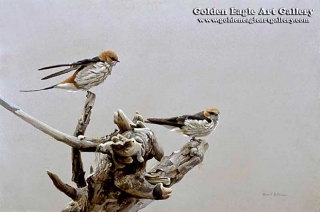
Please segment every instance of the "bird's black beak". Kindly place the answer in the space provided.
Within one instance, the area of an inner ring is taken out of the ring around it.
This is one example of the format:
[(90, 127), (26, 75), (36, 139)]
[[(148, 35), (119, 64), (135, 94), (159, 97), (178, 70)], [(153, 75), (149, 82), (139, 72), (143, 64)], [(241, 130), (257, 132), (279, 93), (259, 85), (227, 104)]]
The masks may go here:
[(116, 62), (120, 62), (118, 59)]

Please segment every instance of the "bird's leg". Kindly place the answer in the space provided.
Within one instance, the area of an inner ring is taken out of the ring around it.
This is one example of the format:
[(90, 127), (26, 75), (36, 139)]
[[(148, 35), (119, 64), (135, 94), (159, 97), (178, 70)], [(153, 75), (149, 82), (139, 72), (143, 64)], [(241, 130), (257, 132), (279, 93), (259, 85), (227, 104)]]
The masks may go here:
[(94, 95), (94, 96), (96, 95), (92, 92), (88, 90), (87, 91), (87, 96)]

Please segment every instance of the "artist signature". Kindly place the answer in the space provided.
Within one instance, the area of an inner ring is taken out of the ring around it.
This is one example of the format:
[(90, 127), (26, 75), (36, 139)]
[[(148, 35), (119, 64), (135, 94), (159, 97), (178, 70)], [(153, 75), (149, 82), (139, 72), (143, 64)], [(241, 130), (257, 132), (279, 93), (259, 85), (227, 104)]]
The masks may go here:
[(263, 192), (262, 195), (265, 196), (280, 197), (288, 196), (289, 195), (277, 192)]

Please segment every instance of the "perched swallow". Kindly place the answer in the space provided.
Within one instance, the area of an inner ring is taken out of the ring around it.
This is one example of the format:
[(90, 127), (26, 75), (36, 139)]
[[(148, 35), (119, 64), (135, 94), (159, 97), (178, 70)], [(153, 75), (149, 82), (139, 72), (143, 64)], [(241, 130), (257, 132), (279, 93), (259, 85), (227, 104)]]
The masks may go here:
[(192, 140), (196, 140), (195, 137), (203, 137), (209, 135), (214, 129), (218, 123), (218, 116), (220, 112), (217, 108), (209, 108), (193, 115), (185, 115), (169, 118), (149, 118), (144, 122), (148, 123), (161, 125), (172, 130), (172, 131), (176, 131), (181, 133), (187, 136), (192, 137)]
[(55, 85), (41, 89), (33, 90), (21, 90), (21, 92), (31, 92), (38, 91), (47, 90), (55, 88), (63, 89), (72, 91), (83, 90), (87, 90), (102, 83), (111, 73), (114, 66), (119, 62), (118, 57), (113, 51), (108, 50), (103, 52), (98, 56), (91, 59), (86, 59), (71, 63), (72, 64), (65, 64), (55, 65), (41, 68), (38, 70), (43, 70), (55, 68), (68, 66), (69, 68), (57, 72), (47, 76), (40, 80), (44, 80), (64, 74), (73, 71), (75, 71), (72, 76)]

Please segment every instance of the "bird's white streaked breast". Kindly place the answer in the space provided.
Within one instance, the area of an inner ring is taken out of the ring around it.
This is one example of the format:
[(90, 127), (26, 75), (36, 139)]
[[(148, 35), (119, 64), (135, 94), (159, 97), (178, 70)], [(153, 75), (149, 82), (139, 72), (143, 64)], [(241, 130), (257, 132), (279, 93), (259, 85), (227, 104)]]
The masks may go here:
[(84, 68), (85, 69), (80, 70), (75, 79), (75, 81), (80, 89), (87, 90), (88, 90), (92, 87), (96, 86), (100, 84), (111, 74), (112, 68), (108, 63), (103, 62), (99, 62), (94, 64), (93, 64)]
[(196, 120), (188, 119), (184, 122), (185, 126), (183, 127), (182, 128), (182, 133), (191, 137), (202, 137), (206, 136), (210, 134), (217, 124), (217, 122), (215, 121), (208, 122), (207, 120)]

